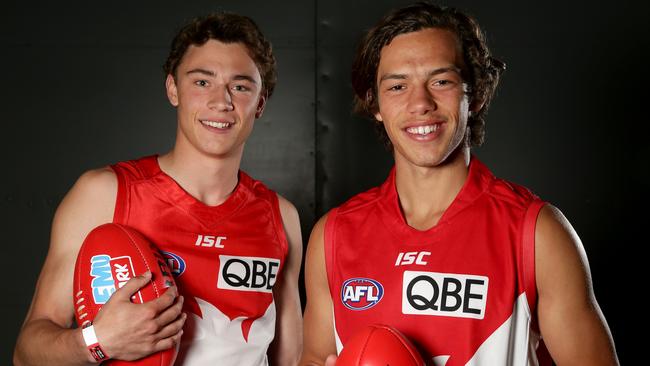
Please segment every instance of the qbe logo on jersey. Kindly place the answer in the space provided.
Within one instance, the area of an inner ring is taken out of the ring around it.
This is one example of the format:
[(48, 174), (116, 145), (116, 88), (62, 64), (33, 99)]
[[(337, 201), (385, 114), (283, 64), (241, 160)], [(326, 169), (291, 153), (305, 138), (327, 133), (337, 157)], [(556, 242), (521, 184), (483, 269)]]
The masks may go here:
[[(127, 281), (135, 276), (131, 259), (129, 256), (124, 256), (111, 258), (109, 255), (96, 255), (91, 258), (91, 265), (90, 274), (93, 278), (91, 284), (93, 299), (96, 304), (105, 304), (114, 292), (125, 285)], [(133, 302), (143, 303), (140, 292), (132, 297)]]
[(454, 317), (484, 319), (487, 300), (488, 277), (483, 276), (415, 271), (405, 271), (403, 276), (402, 313), (417, 315), (432, 315)]
[(244, 291), (262, 292), (271, 293), (277, 277), (280, 265), (280, 260), (272, 258), (256, 257), (240, 257), (224, 255), (219, 255), (220, 265), (217, 287), (221, 289)]
[(384, 292), (383, 286), (378, 281), (367, 278), (353, 278), (345, 281), (341, 288), (341, 298), (342, 302), (348, 309), (355, 310), (365, 310), (374, 306), (382, 299)]

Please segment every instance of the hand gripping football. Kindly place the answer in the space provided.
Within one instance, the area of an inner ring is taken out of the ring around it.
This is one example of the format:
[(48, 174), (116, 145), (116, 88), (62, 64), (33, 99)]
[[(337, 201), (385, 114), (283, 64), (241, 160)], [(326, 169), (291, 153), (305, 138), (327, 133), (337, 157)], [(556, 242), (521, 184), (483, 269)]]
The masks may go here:
[(365, 327), (357, 333), (346, 343), (337, 360), (336, 366), (424, 366), (425, 364), (419, 353), (414, 346), (403, 334), (393, 327), (386, 325), (380, 325), (376, 324)]
[[(74, 274), (73, 300), (75, 308), (75, 315), (78, 326), (82, 327), (93, 321), (98, 312), (116, 290), (122, 287), (130, 279), (151, 270), (152, 276), (151, 281), (132, 296), (131, 301), (135, 303), (143, 303), (160, 297), (167, 288), (174, 285), (174, 281), (170, 271), (163, 257), (155, 246), (136, 230), (119, 224), (109, 223), (97, 227), (91, 231), (85, 239), (78, 254)], [(177, 353), (177, 346), (167, 350), (156, 353), (136, 361), (108, 360), (102, 365), (111, 365), (168, 366), (174, 363)]]

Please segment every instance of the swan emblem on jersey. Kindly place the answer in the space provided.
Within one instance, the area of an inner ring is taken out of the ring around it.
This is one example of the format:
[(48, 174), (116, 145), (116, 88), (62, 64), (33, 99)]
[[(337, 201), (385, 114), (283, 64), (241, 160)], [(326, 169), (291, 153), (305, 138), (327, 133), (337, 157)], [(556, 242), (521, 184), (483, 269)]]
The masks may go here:
[[(275, 258), (219, 255), (217, 278), (196, 271), (201, 267), (200, 262), (186, 272), (187, 288), (181, 280), (178, 287), (185, 298), (184, 310), (192, 317), (193, 321), (188, 318), (187, 322), (207, 331), (196, 334), (205, 334), (221, 343), (224, 337), (234, 338), (243, 344), (251, 343), (251, 339), (257, 339), (255, 332), (265, 334), (269, 333), (267, 322), (273, 329), (267, 343), (272, 341), (275, 323), (275, 307), (273, 299), (273, 287), (280, 272), (281, 260)], [(181, 274), (185, 266), (184, 261), (178, 255), (170, 257)], [(253, 364), (246, 361), (244, 364)]]
[(274, 303), (270, 303), (263, 316), (251, 322), (247, 337), (242, 337), (242, 329), (250, 319), (243, 317), (237, 317), (232, 319), (208, 302), (199, 298), (195, 298), (202, 316), (189, 312), (184, 328), (184, 333), (181, 344), (181, 351), (176, 363), (186, 365), (200, 365), (213, 364), (217, 361), (224, 366), (249, 365), (267, 365), (266, 353), (268, 345), (274, 339), (276, 310)]

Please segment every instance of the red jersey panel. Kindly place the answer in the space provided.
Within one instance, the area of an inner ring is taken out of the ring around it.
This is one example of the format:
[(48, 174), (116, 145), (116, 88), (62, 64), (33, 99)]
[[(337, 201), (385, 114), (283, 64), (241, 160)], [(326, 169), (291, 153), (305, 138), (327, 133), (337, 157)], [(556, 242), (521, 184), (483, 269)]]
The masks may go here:
[(334, 324), (339, 351), (357, 330), (374, 323), (388, 324), (400, 330), (418, 346), (428, 364), (449, 366), (464, 365), (537, 365), (536, 351), (540, 338), (533, 325), (533, 308), (536, 300), (534, 270), (534, 231), (537, 214), (544, 203), (524, 188), (495, 178), (485, 166), (473, 157), (470, 164), (468, 178), (460, 192), (435, 226), (425, 231), (419, 231), (407, 225), (401, 212), (395, 182), (394, 168), (384, 185), (358, 195), (329, 213), (325, 228), (325, 251), (329, 285), (334, 307)]
[(163, 252), (174, 274), (180, 292), (184, 297), (184, 312), (188, 313), (176, 365), (267, 365), (266, 351), (274, 336), (275, 326), (275, 308), (272, 290), (281, 273), (288, 248), (284, 232), (276, 194), (240, 170), (237, 188), (224, 203), (218, 206), (208, 206), (188, 194), (170, 177), (160, 170), (156, 155), (137, 160), (124, 162), (112, 166), (118, 178), (118, 191), (114, 221), (135, 228), (155, 244)]

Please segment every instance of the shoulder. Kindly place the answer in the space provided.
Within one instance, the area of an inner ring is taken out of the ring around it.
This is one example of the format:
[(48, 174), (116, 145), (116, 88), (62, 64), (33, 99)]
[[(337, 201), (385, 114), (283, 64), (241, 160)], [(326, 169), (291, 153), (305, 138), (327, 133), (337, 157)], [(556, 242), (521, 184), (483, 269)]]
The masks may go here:
[(53, 232), (67, 232), (82, 231), (84, 234), (94, 227), (104, 223), (112, 221), (113, 214), (117, 192), (117, 179), (113, 170), (107, 167), (91, 170), (82, 174), (60, 204), (55, 215), (53, 225)]
[(562, 212), (554, 206), (547, 204), (541, 210), (537, 218), (535, 230), (535, 264), (538, 289), (540, 296), (551, 293), (543, 290), (554, 288), (560, 283), (565, 286), (569, 283), (574, 282), (583, 288), (590, 286), (589, 269), (586, 253), (578, 235)]
[(376, 202), (382, 198), (381, 186), (377, 187), (374, 187), (366, 191), (357, 194), (353, 196), (336, 208), (336, 213), (342, 215), (355, 212), (373, 207)]
[[(312, 228), (307, 247), (307, 258), (306, 256), (307, 263), (314, 262), (321, 264), (320, 262), (324, 263), (324, 258), (326, 235), (326, 228), (329, 222), (331, 224), (336, 215), (338, 208), (334, 208), (324, 215), (316, 222)], [(315, 260), (312, 258), (319, 258)], [(312, 260), (309, 260), (311, 256)]]
[(110, 168), (116, 173), (124, 179), (131, 180), (137, 180), (146, 179), (157, 174), (161, 173), (160, 167), (158, 161), (158, 155), (150, 155), (131, 160), (123, 161), (113, 164)]
[(488, 190), (490, 197), (503, 203), (523, 209), (527, 208), (533, 200), (539, 200), (539, 197), (534, 194), (531, 190), (521, 185), (499, 178), (494, 178)]
[(239, 183), (248, 189), (256, 193), (261, 193), (274, 192), (266, 186), (263, 182), (252, 177), (249, 174), (242, 170), (239, 170), (238, 175)]
[(494, 202), (498, 202), (500, 206), (505, 206), (516, 211), (526, 210), (533, 200), (540, 200), (531, 190), (521, 185), (512, 182), (508, 180), (497, 177), (488, 167), (475, 157), (472, 157), (467, 180), (462, 190), (469, 190), (478, 193), (479, 198), (488, 199)]
[(102, 204), (114, 204), (117, 193), (117, 188), (118, 184), (115, 172), (109, 167), (101, 168), (87, 171), (78, 178), (74, 185), (66, 195), (60, 205), (58, 210), (68, 208), (68, 206), (92, 206), (96, 207)]
[(278, 200), (278, 204), (281, 215), (284, 221), (295, 221), (299, 220), (298, 212), (295, 206), (288, 200), (279, 194), (276, 193)]
[[(112, 221), (113, 217), (117, 187), (116, 177), (109, 167), (84, 172), (78, 179), (59, 205), (55, 213), (51, 228), (50, 245), (46, 260), (41, 276), (62, 278), (63, 273), (71, 279), (77, 253), (88, 233), (97, 226)], [(67, 286), (72, 284), (67, 282), (63, 285), (58, 281), (56, 287)]]
[(283, 227), (287, 241), (289, 245), (289, 250), (295, 254), (301, 261), (302, 255), (302, 239), (300, 223), (298, 211), (292, 203), (277, 193), (278, 205)]
[(288, 200), (279, 194), (269, 188), (262, 182), (251, 177), (243, 171), (239, 171), (239, 175), (240, 183), (241, 184), (258, 199), (261, 199), (268, 202), (273, 205), (276, 202), (283, 222), (286, 227), (287, 223), (299, 222), (298, 212), (295, 206)]
[(312, 241), (312, 237), (315, 239), (319, 239), (321, 245), (322, 245), (323, 237), (325, 229), (326, 224), (329, 218), (333, 216), (332, 212), (334, 212), (339, 209), (335, 209), (331, 210), (322, 216), (315, 224), (312, 229), (311, 233), (310, 242)]
[(579, 237), (567, 219), (557, 207), (546, 203), (541, 209), (537, 218), (535, 234), (537, 245), (553, 247), (557, 249), (562, 246), (574, 246), (580, 243)]
[(306, 272), (312, 272), (316, 269), (324, 271), (325, 269), (325, 241), (324, 236), (326, 223), (332, 211), (330, 211), (324, 215), (316, 222), (311, 231), (306, 252)]
[(101, 193), (106, 193), (111, 190), (116, 190), (117, 186), (117, 178), (114, 170), (107, 166), (100, 168), (86, 171), (78, 179), (73, 189)]

